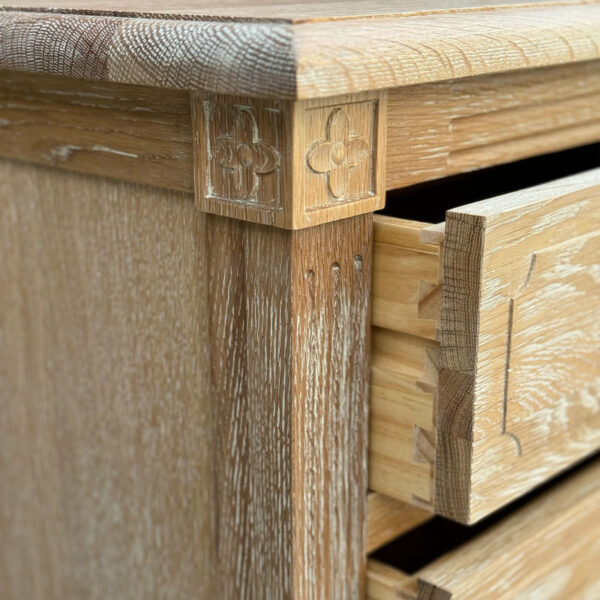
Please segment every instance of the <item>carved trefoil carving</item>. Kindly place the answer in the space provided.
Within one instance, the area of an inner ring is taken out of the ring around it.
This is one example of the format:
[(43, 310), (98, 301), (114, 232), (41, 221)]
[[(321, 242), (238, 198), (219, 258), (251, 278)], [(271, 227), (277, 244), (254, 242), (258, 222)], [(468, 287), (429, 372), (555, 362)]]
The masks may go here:
[(307, 148), (305, 156), (307, 179), (310, 189), (316, 190), (312, 200), (308, 201), (306, 207), (308, 211), (373, 197), (376, 193), (375, 168), (374, 162), (376, 143), (376, 99), (330, 106), (308, 109), (306, 121), (313, 138), (307, 141)]
[(281, 125), (281, 112), (277, 109), (208, 101), (203, 102), (205, 123), (207, 168), (205, 194), (207, 198), (259, 208), (282, 210), (281, 187), (281, 163), (279, 133)]

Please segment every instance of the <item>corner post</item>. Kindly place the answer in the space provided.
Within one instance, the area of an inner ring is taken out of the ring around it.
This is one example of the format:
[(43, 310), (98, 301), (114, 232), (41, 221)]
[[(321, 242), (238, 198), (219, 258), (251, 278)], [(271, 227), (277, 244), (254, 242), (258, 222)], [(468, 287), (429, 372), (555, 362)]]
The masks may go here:
[(196, 197), (199, 208), (206, 213), (210, 398), (212, 413), (214, 485), (216, 490), (215, 591), (223, 599), (356, 599), (364, 597), (365, 579), (368, 405), (372, 248), (372, 212), (384, 206), (385, 91), (326, 99), (290, 102), (200, 95), (192, 97), (195, 146)]

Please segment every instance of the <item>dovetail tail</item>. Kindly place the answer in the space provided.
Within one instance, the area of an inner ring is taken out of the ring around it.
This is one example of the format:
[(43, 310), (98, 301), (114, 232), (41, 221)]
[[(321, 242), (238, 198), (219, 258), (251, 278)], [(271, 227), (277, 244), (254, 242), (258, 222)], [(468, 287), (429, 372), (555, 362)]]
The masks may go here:
[(415, 424), (413, 432), (413, 461), (416, 463), (433, 465), (435, 454), (435, 436), (433, 432), (428, 431)]

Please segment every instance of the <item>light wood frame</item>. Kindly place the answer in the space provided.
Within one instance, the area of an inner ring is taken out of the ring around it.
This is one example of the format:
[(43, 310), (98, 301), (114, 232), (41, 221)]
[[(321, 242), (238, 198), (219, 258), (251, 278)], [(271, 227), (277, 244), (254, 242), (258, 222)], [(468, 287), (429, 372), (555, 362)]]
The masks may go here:
[[(207, 264), (210, 314), (209, 319), (211, 397), (218, 425), (216, 465), (219, 490), (219, 520), (230, 543), (217, 547), (220, 578), (233, 598), (249, 585), (257, 597), (350, 598), (364, 594), (367, 508), (367, 438), (372, 252), (372, 212), (384, 205), (384, 181), (386, 94), (376, 93), (305, 102), (271, 102), (198, 94), (192, 97), (196, 166), (196, 202), (207, 215)], [(247, 580), (239, 579), (238, 564), (247, 561)]]
[[(195, 196), (203, 255), (201, 277), (206, 277), (204, 328), (209, 333), (205, 361), (209, 379), (215, 491), (214, 505), (219, 531), (211, 533), (215, 551), (214, 588), (228, 598), (246, 590), (249, 596), (283, 598), (354, 598), (365, 590), (365, 549), (379, 543), (367, 539), (367, 436), (370, 334), (372, 212), (383, 206), (386, 188), (538, 153), (536, 124), (541, 113), (544, 132), (558, 108), (541, 102), (539, 114), (526, 113), (523, 141), (474, 164), (420, 170), (405, 164), (410, 148), (398, 159), (403, 142), (389, 119), (403, 119), (412, 98), (439, 98), (447, 83), (384, 91), (365, 91), (303, 101), (282, 95), (282, 100), (127, 86), (112, 82), (92, 83), (49, 76), (2, 72), (4, 100), (29, 90), (21, 108), (5, 101), (0, 116), (11, 125), (2, 129), (1, 156), (39, 164), (162, 187)], [(527, 85), (518, 73), (460, 80), (454, 88), (475, 94), (482, 85), (494, 99), (507, 83)], [(418, 126), (423, 129), (442, 112), (477, 123), (481, 106), (463, 113), (454, 106), (442, 108), (433, 106)], [(588, 115), (574, 106), (570, 134), (555, 139), (553, 149), (569, 147)], [(555, 80), (557, 66), (536, 70), (534, 79), (544, 90)], [(42, 105), (52, 117), (52, 125), (42, 137), (35, 115)], [(572, 66), (594, 82), (599, 62)], [(100, 100), (80, 103), (79, 89), (92, 85)], [(448, 157), (465, 141), (461, 138), (448, 141)], [(567, 88), (558, 104), (571, 106), (573, 100)], [(599, 136), (595, 129), (577, 140), (591, 141)], [(115, 112), (131, 117), (126, 120), (110, 120)], [(588, 92), (597, 99), (596, 87)]]

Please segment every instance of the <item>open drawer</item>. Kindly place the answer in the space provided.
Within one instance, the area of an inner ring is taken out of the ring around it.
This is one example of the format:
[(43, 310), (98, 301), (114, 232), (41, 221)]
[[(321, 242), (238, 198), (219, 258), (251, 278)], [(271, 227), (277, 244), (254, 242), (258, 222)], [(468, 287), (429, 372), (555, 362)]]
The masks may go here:
[(477, 521), (600, 447), (600, 168), (550, 183), (450, 210), (444, 224), (433, 225), (377, 216), (375, 222), (374, 284), (370, 446), (370, 489), (425, 507), (464, 524)]
[[(385, 552), (386, 562), (370, 559), (367, 570), (368, 584), (367, 599), (372, 600), (478, 600), (489, 597), (498, 600), (565, 599), (569, 598), (586, 599), (598, 598), (600, 589), (600, 465), (597, 461), (584, 467), (525, 503), (490, 523), (484, 522), (475, 536), (461, 531), (460, 526), (448, 527), (441, 519), (409, 534), (395, 542)], [(425, 562), (409, 574), (401, 567), (415, 568), (414, 562)], [(425, 537), (424, 545), (414, 543), (418, 536)]]

